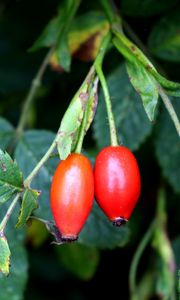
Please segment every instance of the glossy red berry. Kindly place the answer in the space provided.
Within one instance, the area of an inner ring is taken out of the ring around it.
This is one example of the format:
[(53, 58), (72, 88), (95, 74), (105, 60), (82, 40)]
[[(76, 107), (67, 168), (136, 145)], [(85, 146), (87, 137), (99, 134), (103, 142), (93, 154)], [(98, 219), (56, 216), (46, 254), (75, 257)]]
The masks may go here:
[(95, 197), (97, 202), (104, 212), (113, 223), (114, 225), (119, 226), (124, 223), (128, 220), (135, 206), (140, 194), (141, 185), (139, 168), (135, 157), (131, 151), (127, 148), (123, 146), (108, 146), (101, 151), (98, 155), (95, 162), (94, 175), (95, 193)]
[(68, 156), (67, 159), (60, 162), (54, 174), (51, 187), (50, 196), (50, 202), (53, 216), (56, 224), (60, 232), (62, 241), (68, 240), (72, 241), (77, 239), (78, 235), (82, 228), (91, 210), (93, 202), (94, 194), (94, 187), (93, 170), (90, 161), (86, 157), (81, 154), (73, 153)]

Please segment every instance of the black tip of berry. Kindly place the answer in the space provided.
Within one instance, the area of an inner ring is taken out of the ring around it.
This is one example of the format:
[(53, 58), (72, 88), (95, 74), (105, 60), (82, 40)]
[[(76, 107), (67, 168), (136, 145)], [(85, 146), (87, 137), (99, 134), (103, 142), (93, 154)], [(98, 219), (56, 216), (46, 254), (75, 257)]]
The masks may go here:
[(70, 236), (66, 235), (68, 236), (61, 236), (61, 241), (64, 243), (70, 243), (78, 240), (78, 236), (76, 235), (68, 235)]
[(119, 227), (126, 224), (128, 220), (122, 217), (117, 217), (119, 218), (116, 218), (112, 220), (112, 224), (117, 227)]
[(64, 234), (63, 236), (59, 230), (56, 225), (53, 225), (53, 230), (52, 234), (54, 235), (55, 239), (56, 240), (51, 243), (59, 245), (73, 242), (78, 240), (78, 235), (74, 234)]

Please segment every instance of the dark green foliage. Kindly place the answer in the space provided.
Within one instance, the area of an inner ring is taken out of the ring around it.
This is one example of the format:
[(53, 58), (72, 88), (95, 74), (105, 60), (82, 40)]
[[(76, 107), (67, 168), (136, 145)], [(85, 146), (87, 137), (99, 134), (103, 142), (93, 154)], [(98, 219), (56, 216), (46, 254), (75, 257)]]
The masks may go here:
[[(11, 253), (11, 260), (10, 273), (8, 277), (3, 276), (5, 275), (0, 274), (0, 299), (4, 300), (8, 300), (13, 299), (22, 300), (25, 287), (27, 280), (27, 270), (28, 266), (26, 250), (24, 244), (25, 233), (23, 229), (17, 230), (15, 229), (15, 225), (17, 221), (17, 211), (16, 209), (13, 215), (8, 224), (6, 231), (6, 235)], [(4, 205), (0, 212), (0, 219), (2, 219), (5, 213), (8, 206)]]
[(15, 193), (20, 192), (22, 191), (23, 185), (23, 176), (15, 160), (13, 163), (13, 161), (7, 152), (4, 153), (1, 149), (0, 151), (0, 204), (5, 202), (11, 198)]
[[(49, 199), (49, 194), (52, 177), (59, 161), (58, 148), (54, 150), (53, 154), (42, 167), (29, 186), (24, 187), (23, 182), (45, 154), (55, 137), (65, 112), (89, 71), (97, 54), (98, 44), (102, 34), (99, 30), (108, 30), (108, 16), (102, 7), (114, 1), (100, 0), (96, 1), (81, 1), (77, 14), (73, 17), (80, 1), (68, 0), (61, 1), (55, 0), (39, 1), (35, 0), (5, 1), (0, 2), (0, 186), (0, 268), (4, 274), (0, 273), (0, 300), (57, 300), (61, 299), (89, 300), (99, 295), (103, 298), (115, 299), (119, 298), (134, 300), (169, 299), (173, 287), (175, 291), (174, 299), (178, 299), (180, 256), (179, 218), (180, 168), (180, 145), (179, 138), (171, 118), (158, 94), (160, 84), (168, 96), (173, 96), (170, 100), (179, 118), (180, 112), (179, 96), (180, 96), (180, 5), (178, 0), (129, 0), (115, 1), (122, 18), (124, 34), (118, 39), (117, 26), (113, 27), (111, 47), (103, 62), (103, 68), (109, 89), (120, 143), (128, 147), (135, 152), (140, 168), (142, 183), (141, 197), (127, 225), (120, 228), (114, 227), (95, 202), (77, 243), (59, 246), (50, 244), (53, 239), (42, 222), (30, 218), (31, 214), (36, 218), (52, 221)], [(96, 101), (96, 88), (91, 81), (91, 91), (87, 90), (92, 102), (87, 108), (86, 130), (93, 123), (88, 131), (83, 144), (83, 153), (88, 156), (93, 165), (96, 156), (101, 148), (110, 144), (108, 121), (102, 89), (99, 82), (97, 112), (93, 121)], [(50, 47), (56, 47), (56, 61), (62, 66), (56, 71), (52, 69), (52, 60), (42, 79), (41, 86), (36, 92), (30, 108), (26, 115), (25, 129), (18, 137), (15, 130), (19, 121), (24, 100), (43, 60)], [(137, 287), (130, 296), (128, 284), (129, 269), (135, 252), (151, 222), (157, 217), (156, 229), (152, 235), (139, 262), (136, 279)], [(59, 152), (65, 154), (74, 149), (80, 132), (83, 107), (78, 114), (73, 107), (64, 124), (71, 138), (63, 140), (67, 149), (63, 150), (60, 143)], [(1, 223), (17, 193), (21, 194), (15, 209), (9, 219), (5, 228), (1, 227)], [(157, 195), (161, 187), (164, 193), (164, 206), (157, 209), (162, 213), (156, 216), (157, 203), (160, 203)], [(126, 26), (127, 22), (147, 49), (147, 53), (142, 51), (137, 39)], [(77, 130), (75, 123), (72, 137), (69, 127), (73, 123), (72, 112), (76, 115)], [(171, 254), (171, 262), (166, 260), (167, 254)]]
[(170, 0), (158, 0), (160, 1), (153, 0), (147, 1), (149, 0), (142, 0), (144, 1), (138, 0), (123, 0), (122, 3), (122, 9), (124, 14), (130, 15), (134, 17), (145, 17), (157, 14), (166, 11), (175, 5), (178, 1), (176, 0), (168, 1)]
[[(161, 166), (163, 175), (167, 178), (169, 182), (172, 186), (175, 192), (180, 192), (180, 168), (178, 167), (180, 164), (180, 142), (177, 133), (173, 128), (173, 125), (167, 112), (164, 107), (161, 112), (157, 121), (157, 126), (155, 142), (155, 150), (160, 166)], [(178, 100), (172, 101), (178, 115), (180, 115), (180, 104)]]
[(160, 19), (155, 25), (153, 28), (151, 33), (149, 37), (149, 46), (152, 53), (157, 57), (164, 60), (175, 62), (180, 62), (180, 35), (179, 31), (180, 17), (180, 10), (177, 11), (169, 14), (168, 14)]

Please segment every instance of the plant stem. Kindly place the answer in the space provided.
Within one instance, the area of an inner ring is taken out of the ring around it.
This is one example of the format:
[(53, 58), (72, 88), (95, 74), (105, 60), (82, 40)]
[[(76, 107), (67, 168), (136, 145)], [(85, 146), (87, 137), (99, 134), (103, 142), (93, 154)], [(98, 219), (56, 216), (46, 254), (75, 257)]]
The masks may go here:
[(119, 20), (119, 17), (117, 13), (116, 14), (117, 10), (113, 2), (108, 0), (100, 0), (100, 2), (111, 24), (112, 23), (116, 22), (117, 17)]
[(2, 232), (2, 234), (10, 217), (18, 201), (21, 194), (22, 193), (18, 193), (13, 200), (10, 206), (9, 206), (7, 211), (1, 223), (0, 224), (0, 232)]
[(32, 83), (29, 91), (26, 98), (25, 97), (24, 104), (22, 110), (21, 116), (20, 117), (19, 122), (16, 129), (16, 135), (17, 137), (21, 136), (21, 135), (26, 124), (27, 115), (32, 102), (34, 99), (38, 89), (41, 84), (42, 78), (47, 66), (49, 62), (49, 60), (52, 55), (54, 51), (54, 47), (51, 47), (47, 54), (46, 55), (35, 77), (32, 81)]
[(169, 98), (161, 86), (159, 86), (158, 89), (159, 89), (159, 93), (168, 112), (173, 122), (179, 136), (180, 136), (180, 123), (177, 116), (173, 106)]
[(141, 241), (133, 257), (132, 262), (130, 267), (129, 276), (129, 283), (131, 298), (132, 300), (136, 292), (136, 278), (138, 265), (141, 257), (147, 245), (150, 240), (154, 230), (156, 221), (154, 220), (151, 224)]
[(100, 49), (100, 51), (94, 63), (95, 68), (102, 86), (106, 107), (108, 118), (110, 130), (110, 134), (111, 144), (112, 146), (116, 146), (118, 145), (118, 141), (116, 129), (115, 122), (112, 110), (112, 106), (111, 102), (110, 95), (106, 79), (102, 70), (102, 63), (108, 46), (111, 40), (111, 34), (109, 33), (104, 39), (104, 40)]
[(81, 153), (83, 141), (85, 133), (86, 117), (86, 110), (85, 110), (82, 122), (80, 131), (77, 144), (74, 152), (77, 153)]
[(36, 166), (24, 181), (24, 186), (26, 187), (30, 187), (30, 185), (32, 181), (32, 179), (36, 176), (40, 169), (43, 165), (48, 159), (51, 155), (53, 151), (56, 146), (56, 138), (55, 138), (48, 150)]
[(124, 28), (124, 30), (127, 34), (142, 51), (150, 60), (155, 66), (162, 75), (166, 76), (166, 74), (164, 70), (162, 68), (154, 59), (149, 51), (149, 50), (143, 43), (127, 22), (123, 18), (122, 25)]

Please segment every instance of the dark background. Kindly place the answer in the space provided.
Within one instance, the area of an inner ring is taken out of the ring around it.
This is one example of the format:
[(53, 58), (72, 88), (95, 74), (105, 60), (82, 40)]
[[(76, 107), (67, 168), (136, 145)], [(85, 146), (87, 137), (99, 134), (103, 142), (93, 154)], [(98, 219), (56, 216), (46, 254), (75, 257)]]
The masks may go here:
[[(141, 197), (130, 222), (131, 235), (129, 243), (123, 248), (117, 248), (113, 250), (100, 250), (100, 260), (94, 276), (89, 280), (81, 280), (67, 270), (54, 254), (54, 248), (49, 237), (38, 247), (34, 247), (32, 240), (27, 238), (26, 242), (29, 261), (29, 277), (24, 299), (29, 300), (63, 299), (84, 300), (92, 299), (92, 297), (125, 299), (129, 299), (128, 277), (130, 264), (135, 250), (154, 216), (158, 185), (162, 180), (160, 168), (154, 155), (152, 141), (154, 135), (150, 135), (135, 154), (139, 162), (143, 183)], [(49, 20), (56, 14), (59, 1), (55, 0), (38, 1), (32, 0), (24, 0), (10, 1), (0, 1), (0, 114), (16, 127), (20, 115), (22, 104), (32, 80), (36, 73), (47, 51), (46, 48), (32, 53), (27, 51), (38, 37)], [(39, 91), (28, 118), (28, 128), (47, 129), (56, 132), (60, 122), (69, 102), (83, 80), (90, 66), (91, 62), (83, 62), (74, 57), (70, 73), (52, 71), (49, 66), (43, 80), (43, 84)], [(146, 46), (148, 37), (154, 25), (161, 17), (180, 8), (179, 1), (174, 1), (170, 7), (156, 10), (152, 0), (152, 14), (148, 9), (140, 15), (141, 6), (130, 12), (126, 8), (122, 9), (122, 1), (116, 1), (117, 6), (124, 18)], [(178, 196), (173, 191), (169, 183), (165, 180), (167, 194), (174, 198), (174, 204), (167, 203), (168, 215), (168, 230), (171, 241), (178, 233), (179, 219), (173, 217), (177, 207)], [(169, 78), (177, 81), (180, 77), (180, 63), (172, 62), (156, 58), (156, 62), (163, 68)], [(143, 255), (138, 273), (140, 278), (149, 266), (155, 264), (154, 256), (152, 248), (148, 247)], [(105, 62), (105, 69), (107, 74), (116, 67), (117, 63), (123, 60), (116, 51), (112, 49)], [(86, 136), (84, 144), (85, 149), (96, 148), (96, 143), (91, 128)], [(82, 13), (91, 9), (98, 8), (97, 1), (83, 1), (78, 13)], [(153, 295), (151, 299), (159, 299)]]

